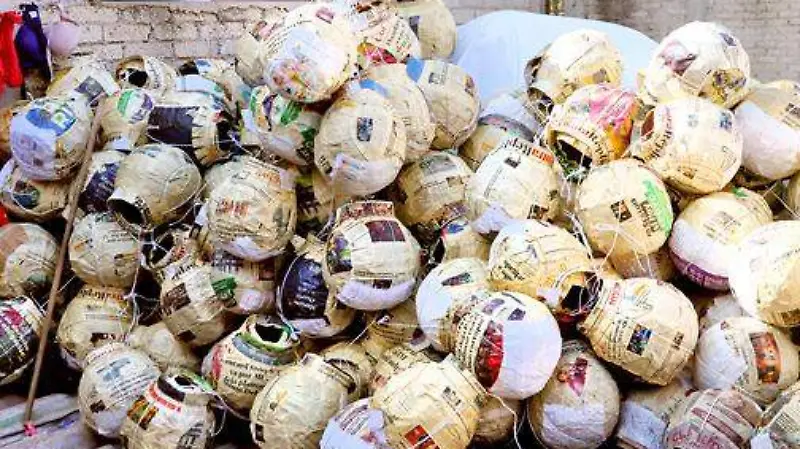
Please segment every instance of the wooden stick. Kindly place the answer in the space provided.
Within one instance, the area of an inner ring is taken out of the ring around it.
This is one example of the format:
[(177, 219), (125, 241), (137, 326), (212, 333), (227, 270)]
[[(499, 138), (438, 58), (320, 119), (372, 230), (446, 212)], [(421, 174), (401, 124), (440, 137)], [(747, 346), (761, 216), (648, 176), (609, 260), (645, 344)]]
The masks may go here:
[(41, 325), (40, 332), (40, 340), (36, 356), (33, 373), (26, 404), (23, 423), (28, 433), (33, 431), (31, 420), (43, 363), (48, 343), (48, 337), (54, 315), (69, 243), (73, 229), (79, 198), (88, 175), (100, 125), (100, 114), (95, 114), (92, 123), (88, 145), (78, 172), (70, 191), (66, 221), (66, 226), (57, 257), (57, 262), (53, 279), (49, 294), (46, 315)]

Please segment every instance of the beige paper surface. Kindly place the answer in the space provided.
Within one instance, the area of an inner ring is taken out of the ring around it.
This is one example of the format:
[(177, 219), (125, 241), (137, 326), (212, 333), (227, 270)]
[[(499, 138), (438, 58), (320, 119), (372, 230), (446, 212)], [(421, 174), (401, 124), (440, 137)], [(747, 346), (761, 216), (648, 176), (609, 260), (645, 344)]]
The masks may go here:
[(732, 192), (718, 192), (696, 199), (687, 206), (676, 219), (669, 242), (669, 246), (672, 258), (677, 268), (692, 281), (704, 287), (723, 291), (728, 289), (728, 265), (736, 250), (737, 245), (757, 228), (772, 221), (772, 212), (766, 202), (760, 195), (743, 188), (734, 188)]
[(87, 147), (93, 114), (87, 101), (81, 97), (67, 97), (39, 98), (25, 105), (11, 120), (10, 133), (12, 153), (23, 173), (32, 179), (41, 180), (56, 180), (70, 178), (80, 165)]
[(350, 26), (345, 11), (329, 3), (306, 4), (287, 13), (283, 26), (273, 31), (266, 39), (260, 57), (264, 65), (265, 81), (270, 90), (296, 101), (311, 103), (328, 99), (352, 74), (356, 60), (357, 39)]
[(466, 211), (465, 198), (466, 187), (473, 174), (464, 162), (456, 156), (442, 152), (432, 152), (423, 156), (417, 161), (407, 165), (402, 169), (395, 182), (396, 188), (394, 201), (398, 218), (422, 240), (426, 242), (432, 242), (447, 223), (463, 215)]
[(133, 404), (128, 411), (121, 430), (121, 439), (125, 448), (132, 449), (204, 449), (210, 446), (216, 431), (215, 417), (209, 405), (212, 398), (210, 387), (194, 374), (189, 372), (171, 372), (163, 375), (156, 381), (151, 383)]
[(489, 397), (486, 403), (481, 409), (480, 416), (477, 429), (473, 438), (472, 443), (482, 447), (494, 447), (493, 445), (503, 444), (509, 441), (517, 431), (517, 427), (522, 421), (524, 404), (522, 401)]
[(264, 61), (261, 57), (261, 53), (265, 47), (261, 43), (275, 30), (282, 24), (286, 11), (281, 8), (272, 8), (268, 10), (268, 16), (264, 17), (236, 41), (234, 45), (235, 69), (245, 82), (251, 86), (260, 86), (265, 84), (264, 73)]
[(145, 132), (150, 114), (155, 105), (155, 99), (144, 89), (133, 88), (122, 90), (102, 100), (98, 109), (98, 113), (101, 118), (101, 136), (104, 143), (104, 149), (112, 150), (130, 151), (135, 147)]
[(174, 280), (199, 262), (201, 255), (200, 243), (187, 231), (180, 229), (172, 229), (155, 238), (154, 244), (151, 248), (145, 247), (143, 267), (150, 271), (156, 281), (161, 285), (167, 280)]
[(420, 41), (422, 58), (439, 59), (444, 60), (450, 57), (455, 48), (457, 37), (456, 22), (452, 14), (442, 0), (416, 0), (398, 2), (394, 5), (397, 9), (399, 14), (407, 20)]
[(731, 112), (706, 100), (698, 98), (688, 98), (660, 104), (646, 116), (641, 139), (632, 145), (630, 150), (632, 155), (641, 160), (669, 185), (685, 193), (705, 194), (720, 190), (733, 179), (741, 164), (743, 142), (741, 133)]
[(194, 372), (200, 371), (200, 359), (192, 352), (190, 347), (172, 334), (163, 322), (163, 320), (149, 326), (139, 325), (133, 328), (126, 341), (132, 347), (146, 353), (157, 365), (164, 373), (171, 367), (187, 369)]
[(798, 272), (800, 268), (800, 224), (796, 221), (780, 221), (759, 227), (740, 243), (737, 251), (730, 261), (728, 268), (729, 281), (732, 292), (742, 307), (749, 314), (771, 324), (781, 327), (792, 327), (800, 324), (800, 309), (795, 298), (796, 286), (800, 279)]
[(328, 420), (348, 403), (348, 389), (355, 388), (354, 380), (337, 368), (328, 364), (319, 356), (309, 353), (299, 364), (287, 369), (268, 384), (257, 396), (250, 414), (250, 430), (256, 445), (263, 449), (278, 447), (289, 449), (317, 449)]
[(644, 277), (656, 279), (662, 281), (667, 281), (671, 280), (677, 276), (678, 272), (672, 260), (668, 246), (666, 245), (651, 253), (642, 255), (637, 253), (632, 253), (620, 256), (612, 254), (609, 259), (612, 264), (622, 277), (626, 279)]
[(43, 297), (49, 289), (54, 275), (58, 245), (55, 239), (47, 231), (35, 224), (13, 223), (0, 227), (0, 297), (30, 296), (34, 298)]
[(370, 407), (382, 410), (385, 421), (385, 434), (390, 447), (394, 449), (405, 449), (418, 448), (422, 444), (429, 444), (441, 449), (460, 449), (466, 447), (476, 431), (481, 408), (485, 400), (485, 393), (483, 389), (469, 372), (461, 370), (453, 359), (449, 358), (439, 363), (420, 363), (393, 377), (382, 387), (378, 388), (370, 402)]
[(285, 367), (295, 362), (300, 354), (298, 346), (299, 339), (292, 329), (282, 323), (278, 319), (261, 315), (251, 315), (242, 326), (213, 346), (203, 361), (202, 373), (226, 404), (236, 410), (246, 413), (251, 407), (256, 396), (266, 384), (279, 375)]
[(559, 182), (554, 155), (548, 150), (518, 137), (509, 137), (488, 155), (471, 179), (466, 189), (467, 217), (475, 230), (483, 234), (499, 231), (508, 222), (519, 219), (551, 219), (557, 215), (559, 210)]
[(199, 170), (185, 153), (177, 148), (166, 145), (149, 144), (137, 148), (122, 161), (117, 172), (114, 191), (108, 201), (109, 207), (119, 222), (135, 231), (151, 229), (156, 226), (173, 221), (180, 217), (201, 189), (202, 179)]
[(238, 173), (228, 179), (212, 192), (206, 205), (208, 212), (208, 222), (210, 237), (215, 246), (245, 260), (254, 261), (261, 261), (280, 254), (293, 235), (297, 216), (295, 188), (293, 171), (285, 170), (250, 157), (241, 158), (243, 166)]
[(112, 75), (106, 69), (104, 63), (92, 57), (79, 62), (71, 68), (62, 76), (57, 76), (47, 88), (47, 97), (55, 97), (65, 95), (71, 95), (82, 96), (93, 105), (102, 93), (110, 96), (116, 94), (120, 88)]
[(425, 337), (418, 321), (416, 310), (417, 308), (415, 300), (411, 298), (388, 310), (367, 314), (368, 325), (366, 329), (366, 337), (361, 343), (372, 357), (377, 358), (382, 352), (399, 344), (409, 343), (415, 346), (426, 346)]
[(350, 93), (346, 93), (330, 107), (323, 117), (314, 146), (315, 165), (331, 181), (335, 192), (353, 196), (363, 196), (372, 194), (390, 184), (396, 177), (405, 159), (407, 142), (405, 127), (399, 117), (394, 115), (388, 101), (377, 86), (354, 87)]
[(259, 136), (263, 150), (279, 156), (295, 164), (302, 165), (313, 164), (314, 154), (314, 138), (318, 134), (325, 104), (305, 104), (290, 100), (270, 91), (266, 86), (259, 86), (252, 90), (248, 109), (252, 115), (252, 130)]
[[(765, 411), (761, 418), (760, 424), (751, 441), (751, 448), (756, 449), (789, 449), (800, 444), (800, 396), (797, 391), (800, 385), (796, 384), (787, 390), (769, 407)], [(756, 441), (763, 442), (763, 446), (757, 445)]]
[(528, 62), (525, 71), (525, 78), (532, 101), (545, 99), (555, 104), (562, 104), (576, 89), (591, 84), (606, 83), (617, 87), (621, 82), (623, 67), (622, 56), (603, 32), (585, 29), (564, 34), (557, 38), (538, 55)]
[(323, 270), (325, 280), (329, 288), (339, 301), (352, 308), (371, 311), (394, 307), (412, 295), (420, 270), (420, 246), (407, 228), (394, 217), (392, 203), (380, 201), (364, 201), (347, 204), (338, 210), (336, 223), (327, 242)]
[(173, 334), (193, 347), (200, 347), (217, 341), (228, 329), (230, 318), (225, 310), (225, 302), (233, 296), (236, 284), (233, 277), (217, 272), (207, 265), (196, 265), (174, 279), (166, 279), (162, 286), (160, 302), (162, 311), (162, 319)]
[(296, 191), (298, 215), (297, 222), (297, 235), (302, 236), (318, 232), (328, 223), (334, 213), (334, 194), (333, 187), (325, 176), (313, 165), (301, 170), (296, 179), (295, 191)]
[(633, 253), (649, 254), (655, 251), (665, 243), (672, 228), (673, 213), (668, 194), (660, 179), (640, 163), (631, 159), (623, 159), (592, 169), (578, 189), (575, 206), (575, 211), (594, 250), (617, 257), (624, 257)]
[(691, 22), (673, 31), (663, 39), (656, 49), (645, 72), (640, 94), (648, 103), (666, 102), (677, 98), (702, 97), (727, 108), (734, 107), (747, 93), (747, 84), (750, 80), (751, 72), (749, 57), (739, 40), (725, 26), (708, 22)]
[(538, 440), (548, 447), (563, 449), (579, 449), (600, 446), (612, 433), (617, 423), (620, 407), (620, 394), (615, 380), (586, 344), (579, 340), (570, 340), (563, 343), (561, 358), (552, 376), (543, 390), (528, 402), (528, 421)]
[(126, 291), (116, 288), (85, 285), (68, 304), (60, 321), (56, 334), (56, 338), (64, 356), (69, 364), (78, 369), (84, 366), (84, 362), (88, 354), (94, 349), (100, 347), (109, 342), (124, 340), (132, 328), (134, 317), (133, 305), (124, 296)]
[(275, 278), (276, 272), (274, 259), (270, 259), (260, 262), (253, 262), (244, 260), (221, 250), (215, 250), (205, 258), (214, 269), (221, 273), (232, 276), (235, 280), (236, 284), (233, 298), (225, 305), (229, 311), (242, 315), (247, 315), (257, 313), (268, 313), (275, 310), (275, 291), (276, 287)]
[(734, 391), (705, 390), (693, 393), (675, 414), (666, 432), (663, 447), (667, 449), (677, 449), (687, 447), (702, 449), (716, 448), (721, 449), (734, 449), (747, 446), (747, 442), (759, 420), (761, 410), (757, 404), (738, 392)]
[(638, 114), (639, 105), (634, 93), (627, 89), (604, 84), (586, 86), (573, 93), (563, 104), (556, 106), (546, 127), (545, 138), (548, 145), (559, 158), (567, 173), (589, 166), (598, 166), (622, 158), (629, 145), (635, 118)]
[(407, 62), (407, 72), (410, 78), (419, 86), (428, 105), (432, 120), (436, 124), (435, 137), (432, 143), (432, 148), (443, 150), (458, 147), (465, 142), (476, 128), (480, 106), (480, 101), (477, 89), (471, 76), (458, 66), (441, 60), (426, 60), (412, 59)]
[(10, 213), (26, 221), (43, 222), (57, 217), (66, 207), (68, 201), (70, 182), (65, 180), (48, 182), (32, 180), (25, 175), (13, 159), (7, 162), (0, 170), (0, 204)]
[(434, 257), (436, 257), (437, 252), (441, 250), (441, 258), (440, 263), (461, 258), (476, 258), (484, 261), (488, 260), (491, 242), (490, 240), (476, 231), (470, 224), (466, 217), (462, 216), (446, 224), (442, 229), (437, 241), (434, 245)]
[(103, 286), (127, 288), (132, 286), (139, 266), (139, 241), (116, 221), (110, 213), (95, 213), (87, 215), (76, 224), (69, 243), (69, 258), (71, 266), (77, 276), (87, 283)]
[(753, 317), (736, 317), (722, 320), (702, 333), (696, 349), (693, 379), (698, 388), (735, 389), (745, 394), (763, 406), (770, 404), (775, 400), (780, 392), (797, 382), (800, 363), (797, 350), (787, 335), (777, 328), (768, 325)]
[(369, 384), (369, 391), (370, 395), (374, 394), (376, 390), (384, 386), (393, 377), (403, 372), (416, 364), (441, 361), (441, 356), (430, 350), (423, 350), (415, 348), (410, 344), (401, 344), (385, 350), (377, 359), (374, 370), (374, 375)]
[(118, 151), (99, 151), (92, 154), (91, 160), (88, 174), (85, 183), (81, 192), (78, 205), (80, 210), (85, 213), (104, 212), (109, 211), (107, 201), (113, 192), (117, 172), (122, 160), (125, 158), (125, 154)]
[(162, 61), (156, 58), (147, 56), (130, 56), (120, 61), (117, 65), (115, 70), (115, 74), (121, 88), (134, 88), (138, 87), (147, 90), (155, 99), (159, 99), (172, 89), (178, 76), (177, 72), (174, 68)]
[(519, 292), (543, 301), (557, 317), (571, 312), (562, 306), (562, 302), (573, 288), (585, 288), (587, 276), (592, 270), (590, 252), (579, 240), (565, 230), (549, 223), (532, 220), (526, 220), (512, 223), (503, 228), (493, 242), (487, 267), (489, 284), (494, 290)]
[(412, 162), (417, 160), (429, 151), (435, 135), (435, 128), (427, 102), (419, 87), (408, 76), (405, 64), (382, 64), (370, 66), (365, 75), (366, 79), (380, 84), (386, 91), (386, 97), (396, 116), (405, 125), (407, 138), (406, 162)]
[(323, 350), (319, 353), (327, 363), (341, 370), (351, 377), (356, 382), (356, 388), (350, 393), (350, 400), (354, 400), (368, 396), (368, 388), (375, 374), (375, 358), (364, 349), (364, 345), (360, 343), (345, 342), (338, 343)]
[(579, 325), (581, 332), (589, 339), (596, 354), (603, 359), (620, 367), (647, 382), (658, 385), (666, 385), (674, 379), (692, 355), (698, 336), (698, 317), (690, 301), (677, 289), (670, 284), (647, 278), (634, 278), (622, 281), (605, 281), (597, 302), (585, 321)]
[(91, 352), (86, 359), (86, 366), (81, 377), (78, 389), (78, 402), (83, 422), (99, 435), (109, 438), (119, 438), (119, 431), (128, 409), (145, 390), (149, 384), (159, 377), (160, 371), (153, 361), (142, 352), (128, 347), (120, 343), (110, 343)]
[(376, 65), (393, 64), (404, 61), (410, 57), (421, 58), (421, 45), (417, 36), (407, 20), (399, 16), (393, 8), (380, 4), (373, 6), (364, 1), (365, 5), (355, 4), (356, 11), (351, 17), (359, 41), (358, 48), (358, 65), (363, 68), (369, 68)]

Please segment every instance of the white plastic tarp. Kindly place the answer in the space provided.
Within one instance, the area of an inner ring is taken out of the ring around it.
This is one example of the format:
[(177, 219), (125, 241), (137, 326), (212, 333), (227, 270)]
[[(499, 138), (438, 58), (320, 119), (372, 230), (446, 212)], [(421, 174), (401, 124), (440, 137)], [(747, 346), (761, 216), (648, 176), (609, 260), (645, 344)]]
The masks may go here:
[(593, 29), (606, 33), (624, 57), (624, 85), (635, 89), (637, 72), (646, 67), (657, 43), (640, 32), (623, 26), (594, 20), (544, 15), (518, 11), (497, 11), (477, 18), (459, 27), (457, 45), (451, 61), (466, 70), (475, 80), (483, 103), (498, 95), (524, 85), (523, 71), (526, 63), (557, 37), (565, 33), (582, 29)]

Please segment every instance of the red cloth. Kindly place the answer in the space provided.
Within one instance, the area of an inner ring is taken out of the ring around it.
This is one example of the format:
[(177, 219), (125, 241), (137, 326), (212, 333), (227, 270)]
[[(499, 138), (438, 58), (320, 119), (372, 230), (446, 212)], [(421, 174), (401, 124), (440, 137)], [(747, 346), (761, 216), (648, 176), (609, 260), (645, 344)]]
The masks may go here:
[(13, 87), (18, 87), (22, 85), (24, 81), (23, 75), (20, 66), (14, 40), (14, 33), (15, 25), (22, 23), (22, 18), (20, 13), (15, 11), (9, 11), (0, 14), (0, 93), (6, 85)]

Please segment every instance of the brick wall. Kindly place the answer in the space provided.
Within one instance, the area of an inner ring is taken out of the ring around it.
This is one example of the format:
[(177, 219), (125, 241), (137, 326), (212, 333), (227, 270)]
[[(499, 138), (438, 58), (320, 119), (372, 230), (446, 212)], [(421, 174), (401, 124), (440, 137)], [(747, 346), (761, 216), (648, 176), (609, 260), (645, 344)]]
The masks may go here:
[[(83, 41), (78, 50), (82, 53), (95, 53), (105, 60), (115, 60), (127, 55), (145, 53), (176, 62), (181, 58), (226, 56), (230, 54), (232, 42), (249, 26), (274, 11), (275, 5), (290, 7), (298, 2), (245, 2), (213, 1), (205, 3), (176, 3), (141, 5), (105, 3), (86, 0), (71, 0), (70, 14), (83, 25)], [(718, 20), (732, 29), (749, 51), (755, 75), (764, 80), (783, 78), (800, 79), (800, 0), (563, 0), (567, 15), (617, 22), (635, 28), (658, 40), (674, 28), (692, 20)], [(537, 12), (541, 10), (544, 0), (445, 0), (459, 24), (496, 9), (517, 9)]]

